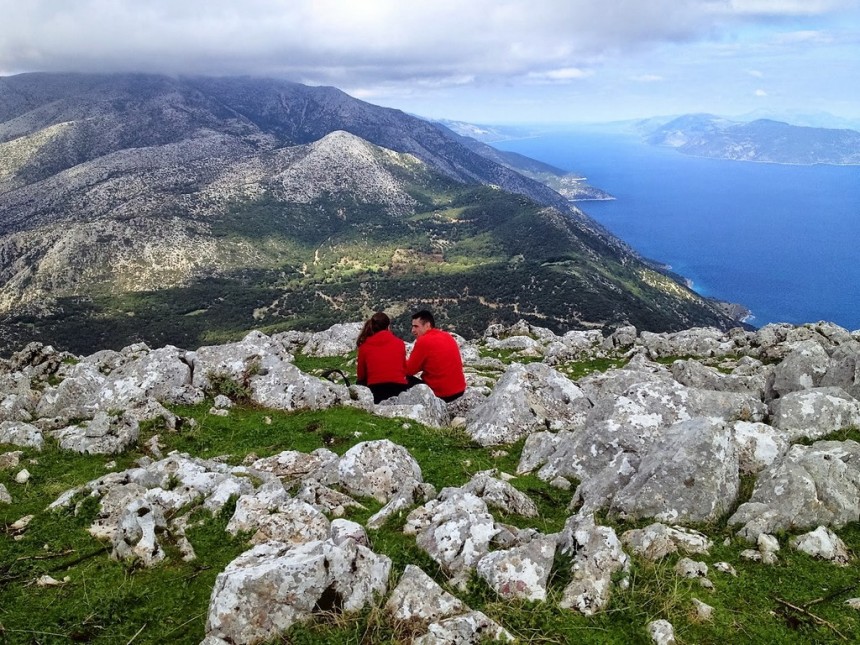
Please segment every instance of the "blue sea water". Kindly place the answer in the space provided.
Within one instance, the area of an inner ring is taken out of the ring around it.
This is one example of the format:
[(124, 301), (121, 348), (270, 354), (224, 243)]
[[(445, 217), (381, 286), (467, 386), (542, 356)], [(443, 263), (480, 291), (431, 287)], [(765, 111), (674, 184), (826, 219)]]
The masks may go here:
[(860, 324), (860, 166), (803, 166), (727, 161), (690, 157), (668, 148), (651, 146), (632, 136), (585, 130), (496, 143), (497, 148), (518, 152), (566, 170), (583, 173), (590, 184), (614, 194), (616, 201), (578, 201), (577, 205), (644, 256), (665, 263), (693, 282), (693, 288), (700, 294), (742, 304), (752, 311), (751, 324), (758, 326), (773, 322), (801, 323), (828, 320), (854, 331)]

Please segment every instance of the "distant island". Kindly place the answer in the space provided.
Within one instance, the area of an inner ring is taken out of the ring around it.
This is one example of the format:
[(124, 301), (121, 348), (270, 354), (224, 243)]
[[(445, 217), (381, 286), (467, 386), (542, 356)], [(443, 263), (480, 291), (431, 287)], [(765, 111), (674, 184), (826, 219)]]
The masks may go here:
[(853, 130), (795, 126), (783, 122), (766, 119), (760, 119), (749, 122), (738, 122), (707, 114), (697, 114), (678, 117), (650, 131), (646, 139), (651, 144), (672, 147), (685, 154), (703, 157), (742, 161), (807, 165), (819, 164), (846, 165), (860, 164), (860, 132)]

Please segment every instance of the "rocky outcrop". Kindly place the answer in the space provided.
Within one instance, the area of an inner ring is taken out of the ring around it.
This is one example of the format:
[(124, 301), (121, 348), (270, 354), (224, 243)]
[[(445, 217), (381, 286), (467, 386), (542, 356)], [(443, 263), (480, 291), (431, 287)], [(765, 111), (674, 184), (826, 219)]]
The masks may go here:
[(491, 445), (512, 443), (538, 429), (572, 429), (584, 427), (590, 403), (576, 385), (555, 370), (541, 363), (531, 363), (526, 365), (514, 364), (504, 374), (485, 403), (471, 410), (467, 418), (466, 430), (473, 439), (482, 445)]
[[(571, 494), (568, 522), (558, 535), (510, 525), (540, 516), (539, 498), (501, 469), (471, 469), (460, 485), (436, 491), (409, 450), (389, 440), (360, 441), (344, 452), (283, 450), (267, 456), (248, 455), (239, 467), (174, 452), (160, 459), (158, 437), (147, 439), (147, 455), (132, 468), (107, 474), (60, 496), (50, 508), (76, 506), (95, 497), (99, 510), (89, 532), (110, 544), (111, 556), (153, 568), (173, 557), (194, 558), (193, 547), (184, 534), (194, 513), (219, 511), (232, 498), (237, 501), (226, 530), (250, 548), (219, 575), (210, 603), (206, 643), (264, 642), (321, 612), (349, 612), (381, 601), (397, 633), (421, 643), (462, 642), (512, 638), (503, 623), (471, 609), (413, 565), (407, 568), (395, 591), (388, 595), (390, 560), (372, 550), (375, 529), (396, 524), (436, 565), (456, 594), (475, 575), (501, 598), (547, 603), (553, 567), (570, 562), (570, 581), (557, 600), (561, 607), (590, 615), (608, 606), (614, 588), (625, 585), (632, 558), (657, 561), (679, 553), (676, 573), (708, 587), (708, 575), (733, 574), (731, 563), (698, 562), (714, 547), (712, 537), (685, 527), (686, 523), (719, 521), (737, 505), (727, 524), (756, 546), (742, 556), (768, 564), (781, 563), (777, 535), (789, 531), (788, 546), (841, 565), (852, 556), (836, 533), (848, 523), (860, 521), (860, 443), (829, 435), (860, 424), (860, 402), (854, 397), (857, 336), (830, 324), (769, 326), (756, 332), (704, 330), (655, 335), (624, 328), (605, 338), (588, 331), (557, 335), (524, 322), (511, 328), (493, 327), (482, 340), (463, 340), (470, 401), (446, 405), (426, 388), (416, 388), (384, 404), (374, 405), (365, 388), (339, 386), (303, 373), (293, 364), (292, 353), (310, 345), (310, 335), (249, 333), (242, 341), (185, 352), (172, 347), (154, 351), (143, 345), (62, 360), (51, 350), (33, 345), (0, 366), (0, 394), (6, 414), (23, 418), (0, 420), (0, 442), (19, 448), (0, 455), (0, 468), (14, 468), (0, 501), (12, 504), (16, 486), (28, 486), (23, 455), (56, 444), (60, 449), (99, 454), (122, 452), (137, 442), (141, 419), (159, 419), (166, 432), (181, 430), (184, 422), (163, 407), (179, 400), (215, 400), (216, 384), (228, 382), (255, 404), (286, 410), (346, 405), (455, 432), (459, 426), (479, 445), (498, 445), (493, 458), (507, 458), (521, 440), (517, 474), (532, 473)], [(626, 361), (626, 365), (572, 380), (566, 376), (565, 355)], [(598, 517), (653, 522), (620, 535), (594, 520)], [(507, 365), (481, 353), (502, 349), (528, 356), (531, 363)], [(220, 394), (214, 410), (235, 415), (241, 397)], [(350, 508), (379, 507), (362, 525), (342, 518)], [(742, 475), (756, 480), (749, 500), (738, 499)]]
[(821, 525), (838, 527), (860, 520), (860, 443), (849, 441), (819, 441), (810, 446), (794, 445), (785, 456), (763, 471), (758, 477), (750, 501), (742, 504), (729, 520), (730, 525), (741, 525), (740, 534), (753, 541), (762, 533), (809, 528)]
[(374, 596), (384, 594), (387, 588), (391, 565), (390, 559), (374, 553), (368, 548), (348, 538), (338, 543), (331, 539), (313, 541), (293, 547), (276, 541), (260, 544), (232, 561), (217, 578), (210, 600), (206, 626), (207, 636), (222, 639), (231, 643), (258, 643), (275, 638), (296, 622), (310, 619), (316, 613), (336, 610), (350, 612), (358, 611), (373, 601)]

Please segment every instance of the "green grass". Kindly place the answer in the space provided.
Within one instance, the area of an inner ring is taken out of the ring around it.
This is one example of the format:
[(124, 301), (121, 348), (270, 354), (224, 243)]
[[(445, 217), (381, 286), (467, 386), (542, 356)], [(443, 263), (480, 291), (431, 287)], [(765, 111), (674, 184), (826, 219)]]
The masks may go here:
[[(14, 503), (0, 508), (0, 643), (198, 643), (203, 637), (208, 600), (217, 574), (249, 545), (240, 537), (233, 537), (224, 530), (233, 506), (216, 515), (196, 511), (203, 525), (187, 532), (199, 558), (193, 563), (182, 563), (174, 545), (166, 544), (167, 561), (149, 570), (109, 559), (109, 548), (85, 532), (98, 510), (93, 498), (78, 507), (48, 513), (44, 507), (63, 492), (106, 473), (105, 463), (115, 459), (117, 471), (131, 466), (143, 453), (136, 449), (117, 457), (75, 455), (48, 445), (41, 453), (25, 448), (22, 463), (33, 475), (25, 486), (14, 483), (14, 470), (0, 471), (0, 480), (13, 495)], [(836, 643), (860, 640), (860, 613), (844, 605), (845, 599), (860, 596), (860, 569), (856, 564), (843, 568), (789, 550), (784, 542), (777, 566), (746, 562), (738, 554), (749, 545), (735, 538), (723, 520), (701, 528), (716, 542), (710, 555), (694, 557), (710, 564), (725, 559), (739, 571), (735, 579), (712, 569), (713, 593), (701, 588), (697, 581), (680, 580), (672, 571), (678, 555), (656, 564), (634, 558), (628, 590), (616, 588), (609, 609), (589, 618), (557, 607), (562, 591), (570, 578), (568, 561), (559, 556), (551, 576), (547, 603), (501, 601), (481, 580), (473, 579), (465, 592), (447, 588), (475, 608), (496, 619), (525, 643), (646, 643), (645, 623), (663, 617), (673, 622), (679, 643)], [(177, 414), (197, 421), (171, 433), (154, 422), (142, 429), (141, 443), (157, 432), (166, 452), (173, 449), (203, 457), (225, 456), (229, 463), (239, 463), (251, 452), (262, 458), (289, 449), (307, 452), (323, 446), (341, 454), (360, 441), (386, 438), (406, 447), (421, 465), (425, 480), (438, 487), (463, 485), (477, 471), (495, 467), (513, 474), (524, 442), (501, 450), (476, 446), (461, 431), (428, 429), (415, 422), (377, 417), (352, 409), (286, 413), (247, 407), (234, 408), (228, 417), (208, 415), (208, 404), (174, 409)], [(386, 621), (380, 604), (353, 615), (331, 616), (292, 628), (286, 637), (290, 643), (405, 643), (409, 634)], [(554, 488), (530, 475), (511, 481), (537, 504), (541, 515), (534, 520), (493, 512), (498, 521), (551, 533), (563, 528), (571, 493)], [(405, 510), (369, 536), (374, 550), (393, 558), (392, 586), (407, 564), (415, 562), (444, 586), (445, 577), (434, 562), (401, 530), (407, 516)], [(691, 617), (693, 597), (716, 607), (712, 623), (697, 624)], [(860, 553), (860, 524), (854, 523), (838, 531), (852, 552)], [(361, 499), (365, 509), (351, 509), (346, 516), (362, 523), (381, 506), (377, 501)], [(14, 540), (9, 525), (28, 513), (35, 516), (21, 540)], [(59, 587), (37, 587), (32, 581), (45, 574), (69, 582)], [(827, 623), (782, 604), (780, 600), (804, 609)], [(856, 429), (846, 431), (845, 438), (856, 438)], [(619, 533), (633, 526), (617, 523)]]

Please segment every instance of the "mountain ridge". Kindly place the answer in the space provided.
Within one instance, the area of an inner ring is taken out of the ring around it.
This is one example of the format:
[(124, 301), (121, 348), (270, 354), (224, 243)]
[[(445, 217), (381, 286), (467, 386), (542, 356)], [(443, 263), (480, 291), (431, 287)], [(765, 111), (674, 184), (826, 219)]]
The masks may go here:
[(833, 129), (790, 125), (773, 119), (758, 119), (748, 122), (739, 122), (707, 114), (693, 114), (679, 117), (659, 126), (648, 135), (647, 141), (652, 144), (671, 147), (685, 154), (730, 160), (808, 165), (815, 164), (850, 165), (860, 164), (860, 132), (849, 129)]
[[(327, 322), (347, 314), (361, 316), (378, 307), (410, 308), (419, 299), (459, 318), (464, 331), (523, 316), (562, 325), (605, 326), (633, 322), (646, 329), (672, 329), (703, 323), (724, 328), (736, 324), (715, 305), (663, 275), (556, 192), (460, 144), (458, 136), (399, 112), (356, 101), (338, 90), (265, 80), (121, 76), (84, 77), (84, 89), (60, 96), (79, 76), (61, 77), (58, 86), (6, 97), (0, 107), (0, 150), (18, 145), (18, 157), (5, 157), (0, 178), (0, 308), (8, 344), (41, 329), (47, 342), (125, 344), (136, 338), (187, 344), (224, 338), (211, 333), (236, 334), (259, 324), (274, 329)], [(26, 89), (44, 78), (50, 86), (58, 76), (25, 76)]]

